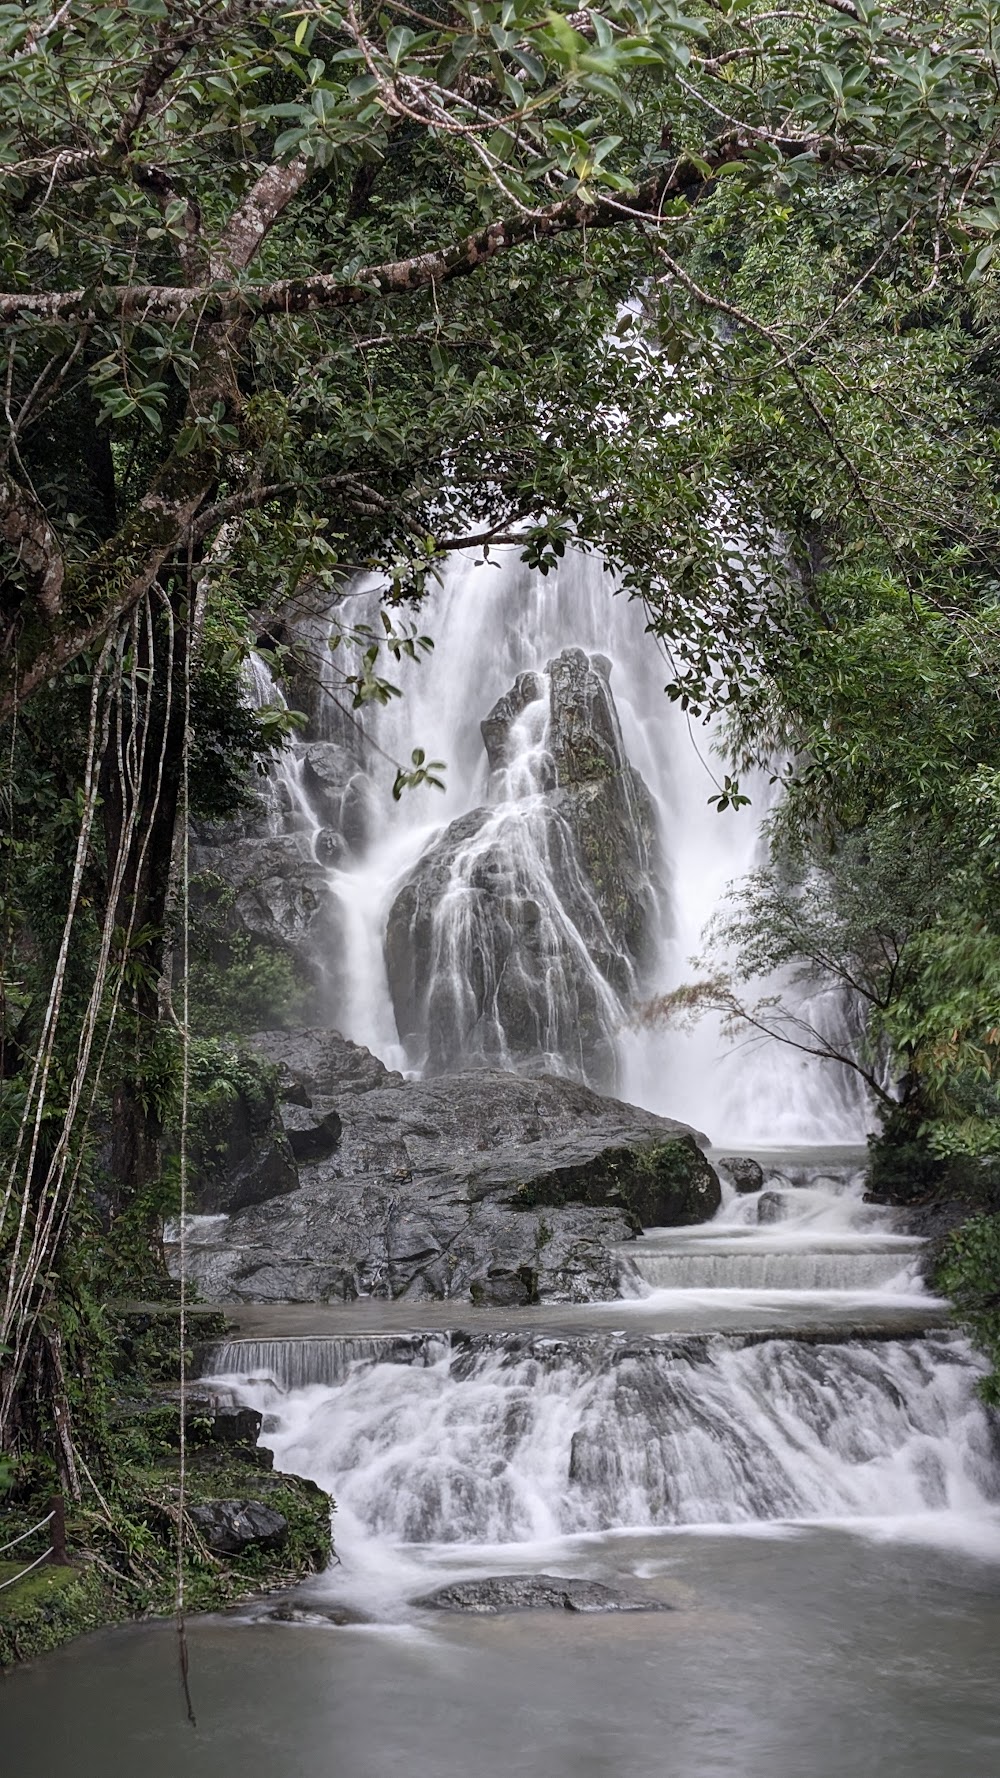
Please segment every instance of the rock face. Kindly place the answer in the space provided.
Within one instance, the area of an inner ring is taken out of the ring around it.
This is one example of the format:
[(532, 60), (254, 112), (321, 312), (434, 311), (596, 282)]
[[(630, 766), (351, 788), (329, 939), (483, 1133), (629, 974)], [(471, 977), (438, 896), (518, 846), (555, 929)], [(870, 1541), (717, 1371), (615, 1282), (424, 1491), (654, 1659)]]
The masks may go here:
[(228, 1114), (224, 1141), (193, 1142), (189, 1188), (191, 1206), (197, 1214), (230, 1214), (296, 1190), (299, 1183), (292, 1147), (277, 1122), (277, 1100), (272, 1088), (262, 1086), (256, 1097), (241, 1091), (235, 1098)]
[(532, 1609), (557, 1610), (581, 1613), (662, 1611), (673, 1609), (663, 1602), (587, 1579), (558, 1577), (544, 1574), (521, 1574), (489, 1577), (450, 1584), (414, 1602), (421, 1607), (487, 1615)]
[(258, 1501), (220, 1500), (204, 1505), (189, 1507), (190, 1517), (211, 1552), (237, 1556), (252, 1548), (271, 1550), (280, 1548), (288, 1537), (288, 1522), (282, 1514)]
[(194, 861), (205, 896), (221, 887), (230, 892), (225, 921), (230, 930), (277, 947), (294, 958), (304, 981), (313, 983), (318, 1005), (336, 986), (336, 963), (345, 945), (341, 914), (328, 877), (331, 868), (346, 864), (364, 845), (372, 816), (372, 784), (353, 752), (335, 740), (290, 743), (281, 756), (280, 767), (260, 782), (252, 804), (224, 826), (196, 823)]
[(721, 1200), (717, 1179), (688, 1127), (603, 1097), (580, 1083), (544, 1076), (534, 1078), (483, 1070), (410, 1083), (389, 1072), (369, 1052), (328, 1031), (258, 1034), (257, 1051), (281, 1069), (282, 1088), (328, 1128), (339, 1118), (340, 1139), (328, 1152), (298, 1160), (298, 1190), (240, 1211), (201, 1245), (188, 1244), (189, 1271), (208, 1301), (336, 1301), (364, 1296), (461, 1299), (494, 1304), (610, 1299), (619, 1294), (616, 1248), (646, 1225), (692, 1223), (711, 1217)]
[(762, 1190), (764, 1183), (764, 1171), (756, 1160), (746, 1157), (725, 1156), (718, 1161), (718, 1170), (732, 1185), (739, 1194), (751, 1194)]
[(523, 673), (481, 724), (490, 768), (489, 803), (458, 818), (427, 848), (390, 909), (386, 937), (387, 968), (399, 1031), (414, 1065), (433, 1075), (474, 1059), (493, 1066), (565, 1070), (606, 1090), (615, 1086), (615, 1029), (636, 991), (660, 891), (654, 817), (648, 792), (626, 757), (604, 658), (570, 648), (549, 663), (545, 674)]
[(333, 741), (316, 741), (304, 746), (301, 757), (301, 773), (303, 790), (320, 825), (340, 836), (348, 850), (359, 851), (367, 836), (371, 812), (371, 784), (355, 757), (344, 747)]

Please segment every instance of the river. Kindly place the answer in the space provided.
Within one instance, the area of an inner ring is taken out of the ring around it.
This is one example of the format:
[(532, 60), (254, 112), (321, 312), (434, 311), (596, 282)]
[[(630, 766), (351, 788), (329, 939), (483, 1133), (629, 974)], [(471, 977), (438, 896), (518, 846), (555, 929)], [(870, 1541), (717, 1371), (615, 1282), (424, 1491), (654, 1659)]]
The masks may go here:
[[(526, 1311), (512, 1330), (501, 1315), (447, 1304), (241, 1310), (244, 1334), (215, 1355), (229, 1388), (265, 1412), (264, 1437), (279, 1465), (312, 1475), (336, 1492), (338, 1564), (293, 1595), (295, 1623), (273, 1621), (273, 1600), (189, 1627), (197, 1730), (183, 1721), (172, 1627), (147, 1625), (95, 1635), (10, 1678), (2, 1690), (4, 1748), (19, 1778), (46, 1778), (66, 1764), (81, 1778), (264, 1778), (390, 1778), (841, 1778), (996, 1778), (1000, 1763), (995, 1655), (1000, 1635), (1000, 1476), (993, 1434), (973, 1389), (980, 1367), (914, 1277), (915, 1244), (888, 1231), (886, 1214), (862, 1203), (856, 1156), (827, 1156), (812, 1185), (781, 1155), (767, 1165), (796, 1179), (783, 1223), (756, 1224), (761, 1195), (729, 1196), (715, 1221), (696, 1230), (651, 1232), (630, 1255), (632, 1300)], [(584, 1576), (638, 1590), (671, 1610), (603, 1615), (538, 1612), (479, 1618), (431, 1609), (416, 1601), (452, 1579), (524, 1572)]]

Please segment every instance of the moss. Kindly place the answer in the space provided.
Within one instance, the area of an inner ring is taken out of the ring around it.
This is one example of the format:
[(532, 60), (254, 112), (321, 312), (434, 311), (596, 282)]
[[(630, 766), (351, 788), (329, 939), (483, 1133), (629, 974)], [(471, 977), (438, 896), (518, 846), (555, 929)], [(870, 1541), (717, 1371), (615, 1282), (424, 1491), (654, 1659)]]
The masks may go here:
[[(110, 1316), (109, 1386), (101, 1449), (90, 1453), (89, 1462), (98, 1469), (100, 1493), (67, 1513), (67, 1544), (74, 1568), (44, 1569), (0, 1593), (0, 1667), (31, 1657), (90, 1629), (128, 1619), (169, 1613), (173, 1609), (180, 1491), (178, 1401), (168, 1393), (178, 1369), (176, 1305), (119, 1306)], [(231, 1499), (262, 1501), (283, 1516), (289, 1529), (279, 1550), (251, 1548), (239, 1555), (216, 1556), (192, 1533), (185, 1539), (185, 1596), (190, 1611), (208, 1611), (289, 1584), (323, 1568), (330, 1557), (332, 1504), (328, 1496), (310, 1480), (272, 1472), (270, 1452), (215, 1434), (214, 1418), (194, 1393), (187, 1418), (186, 1498), (189, 1506)], [(52, 1478), (35, 1477), (31, 1465), (19, 1464), (7, 1502), (10, 1537), (43, 1517)], [(201, 1318), (206, 1336), (219, 1336), (227, 1325), (215, 1310)], [(30, 1561), (44, 1547), (29, 1540), (22, 1561)]]
[[(36, 1570), (23, 1581), (0, 1592), (0, 1670), (49, 1651), (76, 1636), (128, 1616), (124, 1603), (118, 1604), (95, 1567), (46, 1567)], [(8, 1568), (16, 1572), (16, 1565), (0, 1564), (0, 1581), (8, 1577)]]
[[(0, 1593), (0, 1668), (49, 1650), (87, 1631), (127, 1619), (167, 1614), (173, 1609), (179, 1491), (178, 1454), (166, 1452), (160, 1462), (128, 1468), (105, 1498), (108, 1512), (88, 1506), (75, 1509), (66, 1521), (72, 1568), (43, 1568)], [(208, 1552), (195, 1535), (186, 1539), (185, 1598), (190, 1612), (210, 1611), (292, 1583), (325, 1567), (331, 1553), (330, 1497), (308, 1479), (266, 1473), (255, 1450), (232, 1452), (206, 1447), (192, 1453), (187, 1475), (188, 1506), (226, 1499), (259, 1499), (286, 1518), (289, 1532), (280, 1550), (249, 1549), (241, 1555), (220, 1557)], [(0, 1581), (18, 1569), (0, 1570)]]
[(591, 1160), (554, 1170), (520, 1184), (511, 1201), (513, 1207), (562, 1206), (574, 1203), (623, 1209), (637, 1233), (646, 1226), (691, 1224), (708, 1218), (720, 1202), (717, 1175), (691, 1137), (678, 1137), (659, 1142), (608, 1149)]
[(953, 1232), (945, 1244), (934, 1277), (934, 1286), (952, 1299), (956, 1316), (994, 1368), (979, 1386), (984, 1399), (994, 1407), (1000, 1407), (1000, 1214), (975, 1216)]

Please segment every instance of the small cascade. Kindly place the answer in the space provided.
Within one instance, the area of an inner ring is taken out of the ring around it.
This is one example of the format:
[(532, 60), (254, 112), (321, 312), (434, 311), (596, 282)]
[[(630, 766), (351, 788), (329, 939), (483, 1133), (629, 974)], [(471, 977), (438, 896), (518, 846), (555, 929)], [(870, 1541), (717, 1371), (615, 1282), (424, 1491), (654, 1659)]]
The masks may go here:
[(894, 1232), (892, 1211), (864, 1203), (864, 1172), (849, 1163), (831, 1171), (785, 1164), (782, 1168), (771, 1166), (761, 1190), (738, 1193), (728, 1186), (723, 1204), (712, 1223), (689, 1229), (652, 1231), (621, 1253), (629, 1284), (640, 1293), (697, 1291), (771, 1293), (904, 1293), (919, 1289), (919, 1257), (925, 1242)]
[(974, 1391), (978, 1372), (963, 1342), (948, 1334), (880, 1344), (770, 1341), (752, 1345), (722, 1338), (681, 1342), (606, 1337), (499, 1336), (449, 1345), (437, 1359), (424, 1341), (400, 1342), (393, 1354), (353, 1356), (337, 1342), (288, 1342), (269, 1376), (253, 1341), (242, 1354), (233, 1346), (217, 1362), (248, 1365), (224, 1380), (266, 1416), (264, 1437), (279, 1466), (311, 1477), (334, 1494), (340, 1510), (367, 1535), (402, 1543), (512, 1543), (622, 1528), (980, 1509), (1000, 1497), (1000, 1478), (988, 1422)]
[(378, 1365), (401, 1364), (413, 1366), (436, 1364), (446, 1357), (451, 1346), (447, 1334), (419, 1334), (323, 1337), (286, 1339), (244, 1339), (226, 1342), (213, 1350), (211, 1361), (213, 1372), (248, 1380), (240, 1387), (262, 1384), (284, 1393), (317, 1387), (332, 1388), (343, 1384), (359, 1367), (371, 1369)]
[(856, 1239), (795, 1241), (761, 1237), (739, 1239), (701, 1238), (672, 1231), (670, 1237), (649, 1238), (642, 1243), (642, 1251), (628, 1256), (636, 1278), (654, 1290), (707, 1290), (828, 1292), (845, 1291), (871, 1293), (909, 1285), (922, 1242), (901, 1237), (879, 1240)]
[[(946, 1329), (899, 1337), (890, 1320), (876, 1338), (864, 1322), (873, 1305), (919, 1300), (915, 1270), (922, 1243), (893, 1233), (885, 1213), (863, 1203), (856, 1168), (823, 1173), (772, 1167), (763, 1191), (729, 1196), (713, 1223), (651, 1233), (623, 1250), (636, 1280), (636, 1300), (612, 1306), (617, 1322), (601, 1332), (588, 1311), (564, 1310), (560, 1328), (478, 1329), (456, 1304), (452, 1329), (415, 1331), (305, 1339), (237, 1340), (216, 1351), (215, 1378), (265, 1414), (264, 1436), (279, 1465), (311, 1477), (335, 1494), (348, 1538), (402, 1545), (513, 1544), (610, 1530), (817, 1518), (850, 1520), (941, 1512), (984, 1513), (1000, 1499), (1000, 1470), (995, 1431), (976, 1391), (982, 1368), (963, 1339)], [(685, 1333), (671, 1329), (671, 1312), (687, 1298), (698, 1299), (721, 1331), (733, 1297), (764, 1310), (762, 1330)], [(823, 1311), (838, 1302), (853, 1305), (860, 1321), (853, 1335), (823, 1322)], [(785, 1215), (775, 1226), (758, 1218), (776, 1178), (784, 1180)], [(788, 1334), (768, 1331), (768, 1318), (791, 1300), (798, 1310)]]

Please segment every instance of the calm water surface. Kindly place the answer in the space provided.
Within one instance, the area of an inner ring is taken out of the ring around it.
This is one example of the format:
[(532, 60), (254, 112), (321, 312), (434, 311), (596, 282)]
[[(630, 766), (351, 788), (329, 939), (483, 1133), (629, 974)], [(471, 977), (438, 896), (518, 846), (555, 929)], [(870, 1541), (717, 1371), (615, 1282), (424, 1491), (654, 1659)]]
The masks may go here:
[[(83, 1778), (580, 1778), (999, 1778), (1000, 1525), (938, 1522), (929, 1547), (919, 1527), (871, 1536), (855, 1530), (801, 1527), (773, 1534), (643, 1534), (566, 1542), (519, 1564), (637, 1581), (677, 1607), (664, 1615), (589, 1618), (541, 1613), (475, 1621), (381, 1603), (381, 1621), (353, 1628), (289, 1626), (235, 1619), (203, 1619), (190, 1624), (192, 1686), (200, 1726), (193, 1732), (182, 1718), (172, 1627), (154, 1624), (98, 1634), (19, 1672), (0, 1685), (0, 1728), (6, 1773), (43, 1778), (65, 1770)], [(461, 1553), (463, 1573), (515, 1567), (511, 1549)], [(345, 1583), (333, 1574), (302, 1597), (321, 1606)], [(429, 1555), (428, 1585), (443, 1577), (441, 1548)]]

